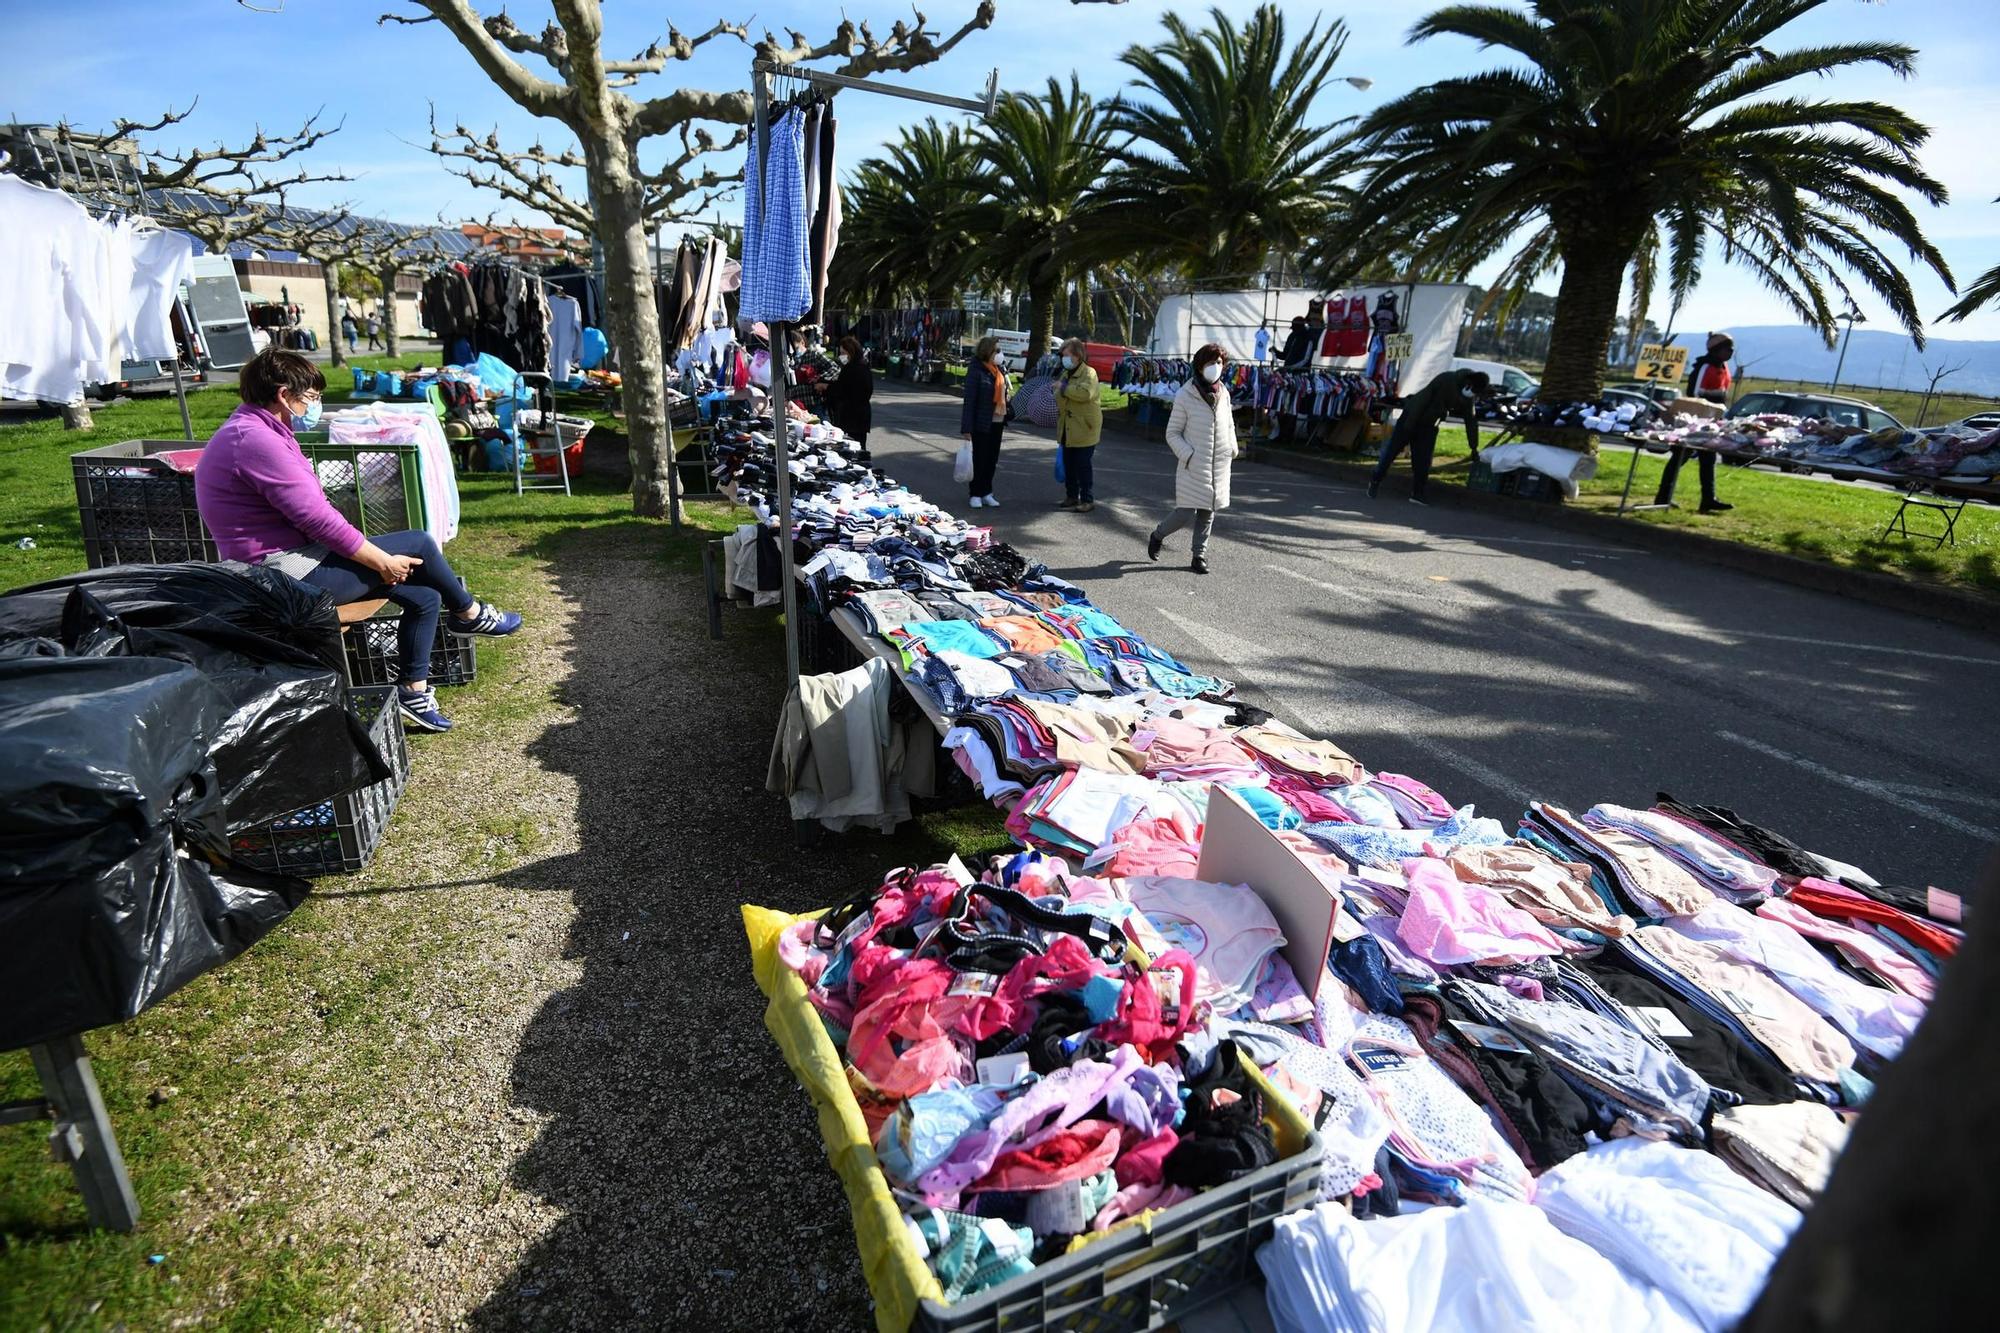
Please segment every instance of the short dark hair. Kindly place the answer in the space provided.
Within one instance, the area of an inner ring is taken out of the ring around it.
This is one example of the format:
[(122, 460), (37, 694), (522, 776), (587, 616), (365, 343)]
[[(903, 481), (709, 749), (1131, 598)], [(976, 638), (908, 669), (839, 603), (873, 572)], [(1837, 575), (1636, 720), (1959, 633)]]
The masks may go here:
[(301, 353), (279, 349), (266, 349), (252, 357), (243, 367), (239, 377), (239, 397), (246, 403), (268, 408), (276, 403), (281, 392), (288, 391), (298, 396), (310, 391), (324, 391), (326, 384), (324, 375), (317, 365)]
[(839, 344), (839, 349), (853, 358), (858, 362), (863, 358), (863, 349), (858, 339), (851, 334), (842, 338)]
[(1305, 315), (1294, 315), (1291, 319), (1291, 324), (1295, 327), (1303, 327), (1307, 321)]
[(1483, 396), (1491, 391), (1491, 377), (1485, 372), (1476, 370), (1471, 372), (1467, 382), (1477, 393)]

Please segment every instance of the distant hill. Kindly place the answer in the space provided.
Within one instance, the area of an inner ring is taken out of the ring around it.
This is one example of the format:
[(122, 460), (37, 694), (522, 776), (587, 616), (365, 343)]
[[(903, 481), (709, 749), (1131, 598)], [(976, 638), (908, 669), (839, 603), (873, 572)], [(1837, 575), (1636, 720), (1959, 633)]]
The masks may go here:
[[(1965, 361), (1965, 368), (1940, 382), (1940, 394), (2000, 397), (2000, 341), (1930, 339), (1923, 352), (1916, 351), (1907, 335), (1856, 327), (1841, 376), (1842, 385), (1923, 391), (1933, 370)], [(1833, 374), (1840, 349), (1827, 349), (1815, 331), (1801, 326), (1730, 327), (1736, 343), (1736, 361), (1752, 378), (1825, 383)], [(1674, 341), (1692, 348), (1691, 356), (1698, 356), (1706, 345), (1705, 332), (1676, 334)]]

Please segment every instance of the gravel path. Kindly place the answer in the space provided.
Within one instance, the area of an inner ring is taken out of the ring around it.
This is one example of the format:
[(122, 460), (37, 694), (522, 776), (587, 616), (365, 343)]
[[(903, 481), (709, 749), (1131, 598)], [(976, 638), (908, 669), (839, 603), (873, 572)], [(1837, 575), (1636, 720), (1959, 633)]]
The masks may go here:
[(872, 1321), (839, 1182), (825, 1163), (810, 1108), (762, 1026), (763, 999), (751, 978), (738, 909), (745, 900), (796, 910), (830, 903), (859, 876), (886, 868), (866, 842), (798, 861), (781, 804), (763, 791), (762, 777), (783, 682), (769, 618), (731, 618), (729, 643), (709, 642), (697, 576), (660, 567), (655, 528), (580, 533), (556, 563), (556, 592), (572, 608), (560, 713), (520, 757), (568, 795), (574, 832), (554, 853), (499, 878), (504, 894), (538, 902), (543, 920), (560, 924), (564, 984), (540, 991), (524, 1032), (493, 1031), (485, 1049), (510, 1056), (510, 1112), (538, 1122), (538, 1132), (504, 1184), (524, 1208), (554, 1212), (549, 1226), (522, 1252), (467, 1254), (493, 1292), (467, 1317), (480, 1328), (868, 1328)]

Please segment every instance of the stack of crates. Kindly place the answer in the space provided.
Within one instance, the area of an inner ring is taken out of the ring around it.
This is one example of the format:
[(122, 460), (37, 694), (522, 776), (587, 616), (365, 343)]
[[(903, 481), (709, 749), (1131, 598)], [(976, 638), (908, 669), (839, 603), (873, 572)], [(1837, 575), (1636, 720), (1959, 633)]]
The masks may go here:
[[(182, 440), (131, 440), (74, 454), (72, 464), (88, 567), (133, 563), (215, 562), (219, 557), (214, 541), (199, 521), (192, 471), (175, 467), (167, 456), (200, 448)], [(322, 432), (302, 433), (298, 443), (316, 470), (331, 504), (362, 532), (376, 534), (427, 526), (427, 512), (422, 492), (420, 447), (410, 443), (334, 444)], [(345, 637), (351, 683), (361, 687), (395, 682), (396, 618), (384, 616), (353, 627)], [(473, 640), (451, 633), (441, 621), (433, 649), (436, 681), (449, 685), (470, 683), (476, 671)]]
[(367, 867), (379, 845), (410, 774), (410, 760), (402, 723), (393, 699), (393, 688), (352, 690), (351, 705), (391, 771), (386, 779), (282, 816), (268, 824), (230, 834), (233, 856), (258, 869), (307, 877), (351, 873)]

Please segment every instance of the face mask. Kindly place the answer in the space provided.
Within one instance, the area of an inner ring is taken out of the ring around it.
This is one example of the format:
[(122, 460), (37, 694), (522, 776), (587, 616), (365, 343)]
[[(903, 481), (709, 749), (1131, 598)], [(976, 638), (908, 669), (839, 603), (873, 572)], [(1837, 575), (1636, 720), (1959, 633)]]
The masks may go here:
[(1071, 355), (1064, 355), (1061, 359), (1061, 363), (1065, 370), (1073, 371), (1077, 366), (1077, 361), (1075, 357)]
[(294, 414), (290, 420), (294, 430), (313, 430), (321, 420), (321, 402), (316, 399), (308, 403), (306, 412), (302, 414)]
[(1218, 381), (1222, 373), (1221, 364), (1212, 362), (1204, 366), (1201, 373), (1205, 381), (1213, 383)]
[(1468, 387), (1462, 390), (1462, 396), (1468, 400), (1472, 400), (1477, 396), (1472, 388)]
[(851, 354), (841, 353), (840, 360), (843, 365), (849, 364), (851, 361)]

